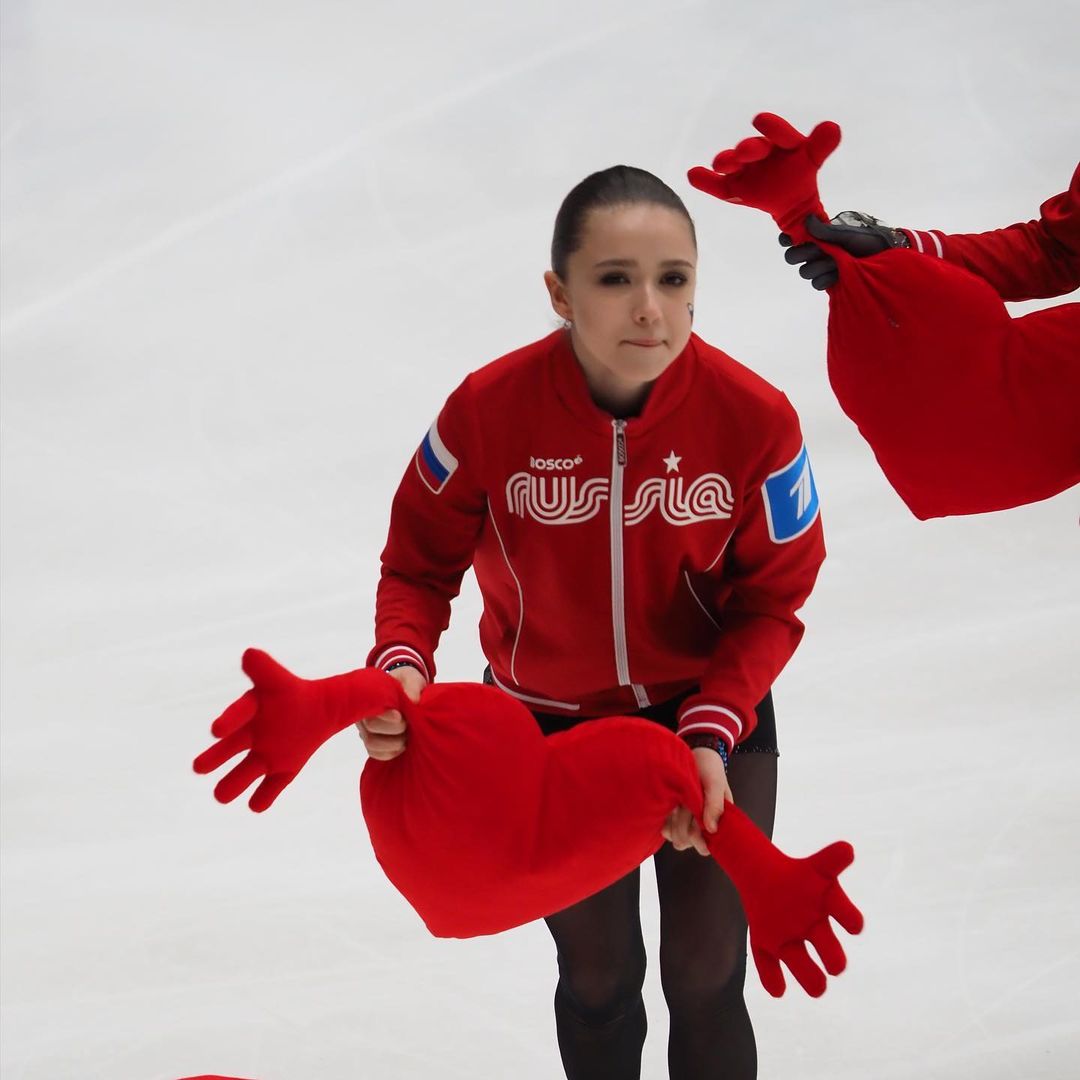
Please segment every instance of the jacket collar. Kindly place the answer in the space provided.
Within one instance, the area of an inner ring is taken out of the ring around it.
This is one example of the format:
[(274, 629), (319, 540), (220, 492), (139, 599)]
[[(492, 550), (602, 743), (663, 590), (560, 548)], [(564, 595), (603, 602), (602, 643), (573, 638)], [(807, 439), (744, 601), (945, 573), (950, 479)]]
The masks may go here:
[[(613, 416), (595, 404), (590, 395), (584, 373), (572, 349), (569, 330), (558, 330), (550, 336), (549, 368), (556, 394), (565, 406), (578, 420), (599, 433), (610, 434)], [(656, 380), (640, 415), (627, 420), (627, 433), (644, 433), (671, 415), (687, 399), (693, 380), (701, 340), (692, 333), (687, 345)]]

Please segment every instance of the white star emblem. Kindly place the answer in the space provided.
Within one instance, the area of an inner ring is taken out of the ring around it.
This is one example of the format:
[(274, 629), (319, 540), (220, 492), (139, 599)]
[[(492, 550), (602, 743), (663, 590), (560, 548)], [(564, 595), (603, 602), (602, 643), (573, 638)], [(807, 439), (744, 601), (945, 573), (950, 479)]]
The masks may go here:
[(676, 455), (673, 449), (667, 458), (663, 459), (665, 464), (667, 467), (667, 472), (678, 472), (680, 461), (681, 463), (682, 458)]

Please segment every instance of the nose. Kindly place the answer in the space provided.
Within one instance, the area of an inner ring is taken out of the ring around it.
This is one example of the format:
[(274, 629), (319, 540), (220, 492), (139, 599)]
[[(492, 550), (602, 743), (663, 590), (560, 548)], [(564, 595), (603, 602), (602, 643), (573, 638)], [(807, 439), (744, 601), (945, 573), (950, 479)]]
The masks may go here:
[(650, 285), (645, 285), (635, 298), (634, 319), (635, 323), (642, 326), (647, 326), (659, 320), (661, 314), (657, 295)]

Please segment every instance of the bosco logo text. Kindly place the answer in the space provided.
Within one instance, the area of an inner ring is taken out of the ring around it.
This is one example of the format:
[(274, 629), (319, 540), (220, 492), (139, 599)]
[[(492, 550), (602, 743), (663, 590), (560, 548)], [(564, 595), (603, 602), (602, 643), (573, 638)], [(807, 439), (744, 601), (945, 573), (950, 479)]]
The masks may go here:
[(579, 455), (573, 458), (544, 458), (530, 457), (530, 468), (540, 471), (569, 471), (581, 464), (584, 459)]

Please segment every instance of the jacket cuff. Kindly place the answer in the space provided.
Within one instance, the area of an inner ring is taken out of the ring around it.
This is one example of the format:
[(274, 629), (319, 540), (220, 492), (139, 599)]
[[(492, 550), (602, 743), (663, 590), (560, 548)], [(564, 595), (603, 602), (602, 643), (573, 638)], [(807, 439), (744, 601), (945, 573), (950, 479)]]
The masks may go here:
[(687, 699), (679, 709), (677, 733), (681, 738), (697, 734), (715, 735), (722, 739), (729, 752), (751, 732), (756, 716), (747, 721), (740, 712), (701, 695), (694, 695)]
[(917, 230), (901, 227), (896, 230), (905, 235), (909, 242), (911, 249), (923, 254), (927, 254), (940, 258), (945, 258), (942, 236), (937, 231)]
[(428, 682), (432, 681), (434, 666), (433, 659), (426, 656), (413, 646), (401, 643), (385, 645), (377, 645), (368, 656), (367, 665), (385, 671), (395, 664), (408, 663), (416, 667)]

